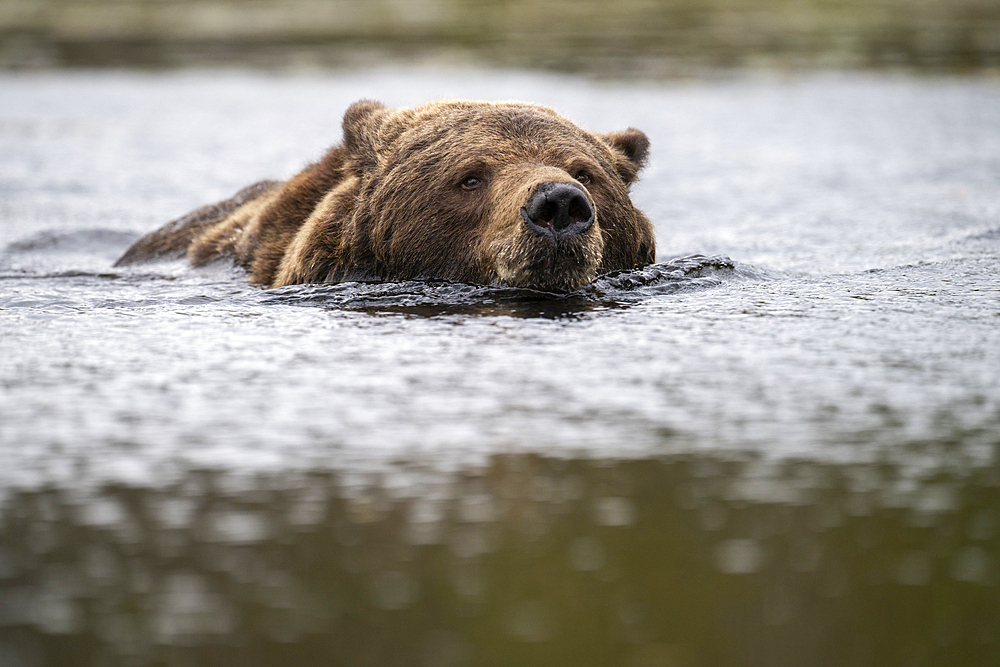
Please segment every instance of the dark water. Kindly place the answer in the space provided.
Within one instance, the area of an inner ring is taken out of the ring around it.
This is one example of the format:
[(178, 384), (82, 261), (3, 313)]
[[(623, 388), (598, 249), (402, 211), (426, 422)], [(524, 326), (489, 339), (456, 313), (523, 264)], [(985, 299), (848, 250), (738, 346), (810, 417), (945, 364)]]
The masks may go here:
[[(11, 75), (0, 78), (0, 650), (0, 665), (291, 664), (396, 665), (1000, 665), (1000, 88), (995, 81), (825, 75), (654, 86), (594, 84), (582, 79), (470, 70), (276, 78), (244, 73)], [(344, 284), (258, 290), (226, 265), (193, 270), (171, 263), (112, 270), (111, 263), (140, 233), (262, 177), (287, 176), (336, 139), (339, 114), (360, 96), (406, 105), (442, 95), (526, 99), (552, 105), (589, 129), (643, 128), (653, 140), (653, 160), (634, 198), (657, 225), (659, 264), (639, 273), (604, 277), (580, 293), (562, 296), (450, 283)]]

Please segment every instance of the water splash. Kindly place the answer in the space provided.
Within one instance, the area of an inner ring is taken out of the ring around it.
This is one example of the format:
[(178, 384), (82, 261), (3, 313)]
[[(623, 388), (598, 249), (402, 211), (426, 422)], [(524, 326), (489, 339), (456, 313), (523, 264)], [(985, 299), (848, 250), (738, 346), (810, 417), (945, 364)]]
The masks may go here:
[(264, 304), (300, 305), (372, 312), (390, 312), (429, 316), (463, 314), (553, 317), (567, 316), (593, 310), (627, 306), (651, 296), (714, 288), (727, 283), (762, 279), (763, 273), (752, 267), (741, 265), (727, 257), (691, 255), (673, 259), (639, 269), (606, 274), (578, 291), (560, 293), (524, 288), (488, 286), (440, 280), (418, 280), (391, 282), (350, 282), (333, 284), (297, 285), (272, 289), (250, 298)]

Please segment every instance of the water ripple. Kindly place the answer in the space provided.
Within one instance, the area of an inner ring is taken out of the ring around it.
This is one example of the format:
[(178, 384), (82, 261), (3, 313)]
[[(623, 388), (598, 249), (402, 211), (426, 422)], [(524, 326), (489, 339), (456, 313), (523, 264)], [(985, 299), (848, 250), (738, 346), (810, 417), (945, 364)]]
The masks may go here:
[(650, 296), (713, 288), (731, 282), (761, 279), (763, 274), (754, 268), (738, 264), (727, 257), (691, 255), (629, 271), (620, 271), (604, 275), (578, 291), (560, 293), (524, 288), (488, 286), (439, 280), (416, 280), (393, 282), (349, 282), (333, 284), (296, 285), (268, 290), (248, 297), (262, 304), (300, 305), (372, 312), (394, 312), (421, 315), (465, 314), (527, 316), (564, 316), (588, 310), (625, 306)]

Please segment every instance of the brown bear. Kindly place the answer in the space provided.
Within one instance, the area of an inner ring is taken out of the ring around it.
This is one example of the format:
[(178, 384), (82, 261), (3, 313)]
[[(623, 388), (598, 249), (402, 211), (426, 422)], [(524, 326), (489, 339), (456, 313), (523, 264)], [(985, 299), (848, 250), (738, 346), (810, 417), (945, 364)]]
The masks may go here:
[(343, 119), (344, 141), (286, 182), (266, 181), (247, 187), (229, 200), (198, 209), (135, 242), (115, 265), (186, 256), (195, 266), (228, 256), (248, 271), (250, 282), (271, 287), (300, 283), (430, 278), (561, 291), (576, 290), (604, 272), (641, 267), (654, 262), (655, 246), (652, 224), (631, 202), (629, 188), (647, 159), (649, 140), (639, 129), (599, 134), (585, 131), (547, 107), (527, 103), (442, 100), (416, 107), (392, 109), (364, 99), (350, 106)]

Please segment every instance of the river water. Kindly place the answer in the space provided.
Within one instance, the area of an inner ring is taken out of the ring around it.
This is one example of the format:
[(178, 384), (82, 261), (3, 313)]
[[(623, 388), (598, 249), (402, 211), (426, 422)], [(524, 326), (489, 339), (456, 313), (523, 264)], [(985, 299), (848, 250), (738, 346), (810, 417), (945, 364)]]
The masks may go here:
[[(1000, 658), (1000, 85), (996, 79), (913, 78), (888, 74), (773, 76), (653, 84), (471, 69), (441, 72), (416, 70), (285, 76), (240, 72), (2, 74), (0, 82), (0, 665), (293, 664), (394, 665), (997, 665)], [(604, 278), (577, 294), (560, 296), (440, 282), (322, 285), (260, 290), (229, 266), (190, 270), (177, 262), (112, 269), (113, 262), (141, 233), (262, 178), (287, 177), (339, 139), (339, 115), (362, 96), (402, 106), (444, 96), (547, 103), (589, 130), (641, 127), (652, 139), (652, 159), (633, 197), (657, 228), (658, 264), (642, 272)]]

